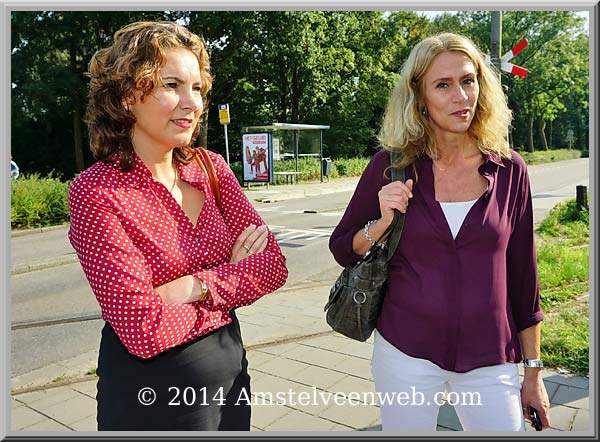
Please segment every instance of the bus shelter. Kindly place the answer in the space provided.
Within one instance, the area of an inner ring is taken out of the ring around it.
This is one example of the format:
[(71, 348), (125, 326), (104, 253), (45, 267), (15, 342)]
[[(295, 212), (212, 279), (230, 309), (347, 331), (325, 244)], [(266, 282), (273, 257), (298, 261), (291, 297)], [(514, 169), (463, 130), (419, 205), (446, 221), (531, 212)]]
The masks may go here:
[[(329, 125), (294, 124), (290, 123), (266, 123), (256, 124), (240, 125), (242, 136), (242, 148), (243, 182), (252, 182), (273, 183), (275, 176), (283, 176), (288, 183), (298, 182), (300, 173), (299, 164), (301, 158), (313, 158), (319, 162), (320, 178), (322, 183), (324, 175), (329, 176), (331, 169), (331, 160), (323, 157), (323, 130), (330, 129)], [(284, 166), (275, 173), (273, 164), (278, 161), (284, 162)]]

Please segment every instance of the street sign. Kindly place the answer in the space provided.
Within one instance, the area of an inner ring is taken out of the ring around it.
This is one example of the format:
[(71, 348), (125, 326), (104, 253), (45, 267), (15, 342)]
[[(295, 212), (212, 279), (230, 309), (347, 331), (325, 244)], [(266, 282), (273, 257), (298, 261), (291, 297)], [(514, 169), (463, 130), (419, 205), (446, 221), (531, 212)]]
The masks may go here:
[[(528, 70), (519, 66), (507, 62), (510, 60), (520, 52), (529, 45), (527, 39), (523, 39), (509, 51), (501, 57), (501, 69), (512, 74), (522, 77), (526, 77)], [(484, 63), (488, 65), (491, 63), (491, 57), (487, 54), (481, 54), (484, 58)]]
[(220, 124), (229, 124), (230, 122), (230, 117), (228, 104), (222, 104), (218, 106), (219, 112)]
[(224, 126), (225, 149), (226, 153), (226, 161), (228, 165), (230, 164), (229, 160), (228, 137), (227, 128), (230, 121), (229, 107), (227, 103), (218, 105), (220, 123)]
[(567, 132), (566, 136), (566, 140), (569, 144), (569, 149), (571, 149), (574, 141), (574, 133), (572, 129), (569, 129)]

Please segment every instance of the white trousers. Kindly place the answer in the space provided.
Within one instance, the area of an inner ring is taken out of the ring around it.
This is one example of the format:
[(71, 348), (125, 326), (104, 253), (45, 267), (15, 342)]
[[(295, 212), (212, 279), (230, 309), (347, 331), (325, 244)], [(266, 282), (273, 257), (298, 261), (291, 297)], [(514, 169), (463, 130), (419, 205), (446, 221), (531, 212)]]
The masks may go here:
[(453, 405), (464, 431), (525, 431), (525, 423), (521, 405), (519, 376), (517, 364), (510, 363), (474, 369), (465, 373), (457, 373), (445, 370), (427, 360), (410, 357), (396, 348), (375, 331), (375, 337), (372, 361), (372, 371), (376, 390), (380, 399), (380, 408), (383, 431), (404, 432), (436, 431), (439, 408), (445, 401)]

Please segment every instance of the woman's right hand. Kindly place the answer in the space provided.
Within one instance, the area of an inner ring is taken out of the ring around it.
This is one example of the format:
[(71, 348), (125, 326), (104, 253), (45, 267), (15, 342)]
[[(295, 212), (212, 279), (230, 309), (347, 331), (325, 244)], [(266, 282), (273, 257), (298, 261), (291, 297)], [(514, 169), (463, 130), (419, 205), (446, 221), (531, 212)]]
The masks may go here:
[(232, 250), (232, 254), (229, 262), (235, 264), (244, 259), (250, 256), (264, 251), (268, 242), (268, 231), (267, 226), (264, 224), (257, 227), (253, 225), (248, 226), (239, 236), (234, 243)]
[(392, 221), (394, 217), (394, 209), (396, 209), (403, 213), (406, 213), (409, 201), (412, 197), (413, 179), (408, 179), (405, 183), (401, 181), (394, 181), (391, 183), (382, 187), (378, 194), (382, 224), (388, 226)]

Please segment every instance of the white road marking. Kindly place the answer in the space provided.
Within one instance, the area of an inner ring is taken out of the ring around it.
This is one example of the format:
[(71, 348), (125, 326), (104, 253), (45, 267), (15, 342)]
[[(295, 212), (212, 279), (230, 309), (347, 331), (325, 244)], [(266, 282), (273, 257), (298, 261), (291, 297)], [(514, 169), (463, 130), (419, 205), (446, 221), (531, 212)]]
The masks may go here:
[(271, 207), (269, 208), (256, 208), (257, 212), (274, 212), (282, 214), (302, 214), (319, 215), (329, 217), (338, 217), (343, 215), (344, 211), (334, 212), (313, 212), (307, 213), (303, 210), (276, 210), (280, 207)]
[(276, 238), (276, 239), (295, 240), (302, 239), (308, 241), (331, 236), (332, 230), (320, 229), (296, 229), (286, 228), (282, 226), (269, 225), (270, 229)]

